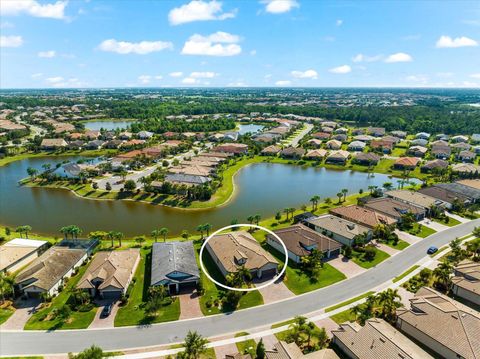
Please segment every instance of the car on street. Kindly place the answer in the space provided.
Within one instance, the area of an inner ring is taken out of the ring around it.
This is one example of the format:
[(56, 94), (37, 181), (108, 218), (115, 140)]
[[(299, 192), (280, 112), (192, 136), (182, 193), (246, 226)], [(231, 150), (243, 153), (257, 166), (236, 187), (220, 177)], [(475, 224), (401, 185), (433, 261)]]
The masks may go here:
[(427, 254), (431, 254), (429, 255), (436, 253), (438, 250), (438, 248), (434, 246), (432, 246), (428, 248), (427, 253)]

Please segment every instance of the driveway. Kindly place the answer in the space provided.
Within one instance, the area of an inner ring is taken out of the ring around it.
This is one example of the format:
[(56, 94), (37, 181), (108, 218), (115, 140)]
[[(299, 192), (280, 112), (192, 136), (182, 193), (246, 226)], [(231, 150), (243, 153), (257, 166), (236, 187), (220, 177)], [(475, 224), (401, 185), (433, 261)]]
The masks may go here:
[(31, 299), (27, 300), (18, 300), (14, 303), (15, 311), (6, 322), (3, 323), (0, 327), (1, 330), (22, 330), (29, 319), (36, 311), (40, 303), (40, 301), (36, 299)]
[(333, 330), (337, 330), (339, 327), (339, 325), (334, 321), (330, 318), (325, 318), (313, 322), (319, 328), (324, 328), (329, 338), (333, 338), (331, 337), (333, 336), (331, 332)]
[[(261, 294), (263, 298), (264, 303), (267, 304), (271, 303), (285, 299), (295, 296), (286, 286), (281, 279), (264, 288), (258, 289)], [(263, 283), (254, 284), (258, 286), (265, 284)]]
[(419, 221), (419, 223), (438, 232), (444, 231), (445, 230), (449, 228), (451, 228), (447, 226), (429, 219), (424, 219), (421, 221)]
[(409, 243), (409, 244), (413, 244), (422, 240), (422, 238), (396, 229), (395, 232), (398, 235), (399, 239), (403, 240)]
[(381, 250), (381, 251), (385, 252), (391, 256), (392, 256), (398, 253), (400, 251), (389, 246), (384, 243), (376, 243), (375, 245), (377, 249)]
[(465, 223), (470, 221), (470, 219), (462, 217), (458, 215), (452, 213), (446, 212), (445, 213), (446, 215), (452, 218), (457, 220), (462, 223)]
[[(272, 335), (269, 335), (262, 337), (264, 345), (266, 350), (272, 350), (274, 347), (278, 342), (279, 341), (274, 334), (270, 334)], [(260, 338), (254, 340), (258, 343), (260, 339)]]
[(192, 292), (194, 293), (184, 293), (177, 295), (180, 302), (180, 308), (181, 312), (180, 315), (180, 319), (187, 319), (201, 317), (203, 316), (203, 314), (200, 307), (199, 298), (197, 291)]
[(476, 219), (430, 236), (408, 247), (396, 255), (387, 259), (367, 272), (337, 283), (333, 285), (279, 302), (223, 314), (188, 320), (141, 326), (94, 330), (20, 331), (2, 331), (1, 338), (0, 355), (6, 356), (31, 355), (35, 354), (77, 352), (93, 344), (100, 346), (105, 350), (122, 351), (133, 348), (182, 342), (188, 330), (196, 330), (203, 336), (208, 338), (218, 336), (225, 333), (250, 332), (251, 328), (276, 323), (290, 319), (297, 315), (303, 315), (340, 303), (386, 283), (427, 257), (426, 250), (433, 245), (440, 247), (449, 243), (452, 238), (465, 236), (473, 231), (474, 227), (480, 226), (480, 219)]
[(351, 260), (349, 260), (342, 256), (340, 256), (336, 258), (327, 262), (329, 264), (335, 268), (343, 273), (347, 278), (351, 278), (364, 272), (367, 271), (366, 269), (361, 267)]
[(103, 300), (105, 301), (100, 301), (96, 304), (100, 307), (97, 310), (96, 314), (92, 322), (88, 328), (90, 329), (97, 328), (113, 328), (114, 326), (114, 319), (118, 311), (119, 307), (119, 302), (114, 303), (112, 310), (109, 316), (105, 318), (101, 318), (101, 313), (105, 305), (106, 305), (112, 302), (111, 301)]
[(217, 359), (223, 359), (228, 355), (232, 355), (238, 353), (238, 350), (236, 344), (232, 343), (231, 344), (227, 344), (222, 346), (218, 346), (214, 347), (215, 354)]

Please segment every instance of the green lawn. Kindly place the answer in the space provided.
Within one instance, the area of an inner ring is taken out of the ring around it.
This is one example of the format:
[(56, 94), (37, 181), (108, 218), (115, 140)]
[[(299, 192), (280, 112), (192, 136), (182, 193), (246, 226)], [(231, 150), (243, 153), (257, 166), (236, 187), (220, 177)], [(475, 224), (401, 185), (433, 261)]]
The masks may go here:
[[(244, 341), (236, 343), (237, 349), (240, 354), (250, 354), (253, 358), (255, 357), (256, 349), (256, 344), (255, 340), (251, 339), (249, 339)], [(239, 337), (248, 335), (249, 333), (245, 332), (241, 332), (236, 334), (235, 333), (235, 337)], [(233, 354), (235, 353), (230, 353)]]
[(348, 322), (352, 322), (356, 320), (355, 315), (350, 311), (352, 310), (348, 309), (344, 311), (343, 311), (332, 316), (330, 318), (336, 322), (337, 324), (341, 324), (348, 321)]
[(433, 234), (437, 232), (435, 230), (430, 228), (423, 225), (421, 225), (421, 228), (419, 223), (414, 223), (414, 224), (411, 229), (407, 230), (407, 232), (413, 235), (417, 236), (421, 238), (425, 238)]
[(14, 313), (14, 310), (9, 308), (0, 308), (0, 324), (2, 324), (7, 321), (10, 316)]
[(386, 242), (384, 243), (393, 249), (402, 250), (406, 248), (410, 245), (408, 242), (401, 240), (399, 240), (395, 246), (392, 241)]
[(150, 246), (145, 249), (141, 249), (141, 260), (138, 266), (135, 276), (136, 280), (132, 290), (127, 304), (119, 309), (115, 318), (114, 323), (115, 326), (126, 326), (141, 325), (178, 320), (180, 316), (180, 303), (178, 299), (176, 299), (170, 304), (163, 307), (157, 312), (156, 316), (151, 316), (146, 313), (143, 307), (145, 298), (146, 300), (148, 288), (150, 284), (150, 275), (151, 253)]
[(374, 259), (370, 261), (368, 261), (364, 258), (364, 254), (353, 250), (352, 251), (353, 256), (352, 259), (355, 263), (364, 268), (367, 269), (371, 268), (377, 265), (383, 261), (390, 257), (390, 255), (378, 249), (376, 249), (376, 255)]
[[(451, 227), (452, 227), (462, 223), (461, 222), (454, 218), (450, 217), (447, 216), (447, 217), (439, 219), (436, 218), (432, 220), (434, 221), (441, 224)], [(446, 220), (448, 217), (448, 221)]]
[(271, 330), (272, 329), (284, 326), (284, 325), (288, 325), (294, 322), (295, 320), (293, 317), (292, 319), (277, 323), (276, 323), (271, 326)]
[[(345, 279), (347, 277), (328, 263), (324, 263), (323, 267), (315, 277), (311, 276), (299, 268), (292, 262), (290, 261), (286, 269), (284, 282), (290, 291), (297, 295), (312, 291), (320, 288), (325, 287)], [(282, 264), (284, 263), (285, 256), (268, 245), (264, 247)]]
[(402, 274), (394, 278), (393, 281), (395, 283), (399, 281), (415, 270), (420, 266), (418, 265), (414, 265)]
[(374, 294), (374, 292), (372, 291), (370, 291), (353, 298), (333, 306), (329, 307), (325, 309), (325, 312), (329, 312), (337, 309), (355, 302), (367, 297), (372, 294)]
[(69, 279), (62, 292), (61, 292), (54, 298), (49, 306), (40, 310), (31, 317), (27, 322), (24, 328), (26, 330), (43, 330), (66, 329), (86, 329), (94, 319), (97, 309), (95, 306), (92, 310), (85, 312), (78, 312), (72, 311), (70, 317), (65, 320), (57, 317), (49, 317), (53, 309), (61, 307), (66, 304), (70, 296), (70, 292), (78, 282), (88, 266), (89, 265), (82, 265), (75, 276)]

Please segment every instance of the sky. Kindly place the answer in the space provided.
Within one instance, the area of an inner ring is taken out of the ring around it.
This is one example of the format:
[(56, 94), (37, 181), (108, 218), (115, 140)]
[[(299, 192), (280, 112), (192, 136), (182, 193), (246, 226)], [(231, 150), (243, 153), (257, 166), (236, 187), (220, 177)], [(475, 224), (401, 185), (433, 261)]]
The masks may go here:
[(211, 0), (156, 1), (132, 0), (0, 0), (0, 88), (44, 88), (169, 87), (475, 87), (480, 87), (480, 1), (384, 1), (256, 0), (229, 1)]

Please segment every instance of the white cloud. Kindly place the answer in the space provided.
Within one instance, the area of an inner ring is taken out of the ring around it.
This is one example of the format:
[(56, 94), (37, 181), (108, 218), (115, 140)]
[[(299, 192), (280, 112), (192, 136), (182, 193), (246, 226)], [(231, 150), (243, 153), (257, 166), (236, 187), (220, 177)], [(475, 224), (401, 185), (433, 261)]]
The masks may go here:
[(454, 73), (450, 72), (440, 72), (436, 73), (437, 78), (438, 77), (445, 78), (449, 78), (454, 76)]
[(358, 54), (352, 58), (352, 61), (356, 63), (363, 62), (374, 62), (378, 61), (382, 59), (383, 55), (378, 55), (370, 56), (359, 53), (360, 54)]
[(141, 75), (138, 77), (138, 81), (142, 84), (149, 84), (151, 82), (152, 76), (148, 75)]
[(257, 51), (255, 50), (251, 50), (250, 53), (250, 55), (255, 56), (257, 53)]
[(453, 38), (449, 36), (443, 35), (437, 40), (436, 45), (437, 48), (452, 48), (467, 47), (478, 46), (478, 42), (470, 38), (464, 36), (455, 38)]
[(470, 76), (471, 78), (480, 79), (480, 73), (474, 73), (476, 74), (471, 74)]
[(278, 80), (280, 81), (276, 81), (275, 84), (277, 86), (289, 86), (291, 85), (291, 81), (289, 80)]
[(343, 65), (341, 66), (335, 67), (330, 69), (329, 72), (337, 74), (346, 74), (351, 72), (351, 67), (348, 65)]
[(178, 71), (176, 72), (172, 72), (168, 75), (171, 77), (181, 77), (183, 76), (183, 72)]
[(86, 87), (87, 83), (81, 81), (77, 78), (70, 78), (66, 79), (60, 76), (55, 76), (57, 77), (50, 77), (45, 79), (46, 83), (52, 87), (59, 88), (73, 88)]
[(185, 43), (181, 53), (185, 55), (194, 55), (217, 56), (233, 56), (241, 53), (241, 47), (237, 44), (240, 40), (239, 36), (224, 32), (219, 31), (207, 36), (196, 34), (192, 35)]
[(197, 21), (219, 20), (223, 20), (235, 17), (236, 11), (228, 12), (222, 12), (222, 3), (215, 0), (210, 1), (194, 0), (189, 3), (173, 9), (170, 11), (168, 16), (170, 24), (177, 25)]
[(36, 17), (58, 19), (65, 19), (65, 9), (69, 1), (58, 1), (54, 3), (41, 4), (35, 0), (5, 0), (0, 7), (0, 15), (4, 16), (13, 15), (27, 14)]
[(183, 85), (184, 84), (195, 84), (197, 83), (197, 79), (189, 77), (187, 77), (182, 80)]
[(238, 82), (233, 82), (228, 84), (227, 87), (248, 87), (248, 86), (245, 82), (241, 81), (236, 81)]
[(213, 78), (218, 75), (217, 73), (213, 72), (192, 72), (189, 77), (192, 78), (197, 78), (195, 79), (202, 78)]
[(428, 76), (421, 74), (419, 75), (410, 75), (405, 78), (408, 82), (413, 82), (421, 84), (426, 84), (428, 81)]
[(390, 63), (407, 62), (412, 62), (413, 60), (412, 56), (406, 53), (399, 52), (399, 53), (392, 54), (388, 56), (385, 60), (386, 63)]
[(171, 42), (159, 41), (143, 41), (136, 43), (129, 42), (123, 41), (118, 41), (114, 39), (109, 39), (103, 41), (99, 46), (100, 50), (108, 52), (114, 52), (120, 54), (128, 54), (133, 53), (143, 55), (168, 49), (173, 49), (173, 45)]
[(56, 56), (56, 51), (52, 50), (48, 50), (50, 51), (44, 51), (38, 52), (38, 57), (43, 58), (52, 58)]
[(20, 36), (2, 36), (4, 35), (0, 36), (0, 47), (20, 47), (23, 43), (23, 38)]
[(35, 79), (39, 78), (43, 76), (43, 73), (35, 73), (30, 76)]
[(298, 8), (300, 6), (298, 2), (295, 0), (264, 0), (260, 2), (264, 4), (265, 4), (265, 11), (269, 13), (276, 14), (284, 13), (288, 12), (294, 8)]
[(161, 75), (157, 75), (153, 77), (157, 80), (162, 80), (163, 78), (163, 76)]
[(421, 36), (420, 34), (410, 34), (412, 35), (407, 35), (402, 37), (401, 39), (405, 41), (413, 41), (418, 40), (422, 37)]
[(60, 76), (55, 76), (57, 77), (50, 77), (45, 80), (49, 83), (52, 84), (53, 84), (61, 82), (65, 79), (64, 78)]
[(291, 75), (295, 78), (303, 79), (302, 78), (316, 79), (318, 78), (318, 74), (315, 70), (311, 69), (304, 71), (293, 71), (292, 70)]
[(337, 20), (336, 21), (336, 26), (341, 26), (343, 24), (343, 20), (339, 19)]

